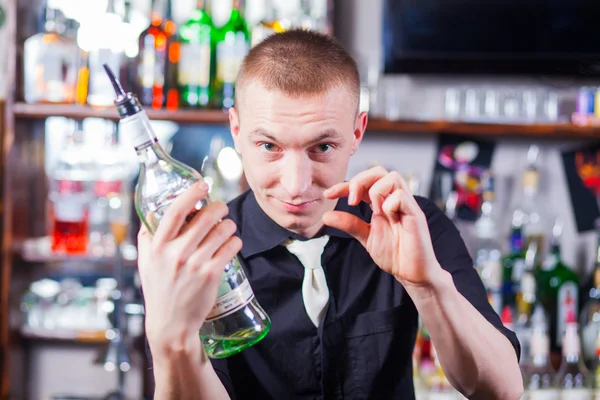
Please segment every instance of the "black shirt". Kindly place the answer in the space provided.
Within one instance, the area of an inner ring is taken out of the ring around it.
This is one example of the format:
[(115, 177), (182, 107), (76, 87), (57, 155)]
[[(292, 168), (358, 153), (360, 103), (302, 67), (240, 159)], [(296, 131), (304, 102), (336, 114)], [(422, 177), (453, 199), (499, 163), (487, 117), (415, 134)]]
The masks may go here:
[[(392, 276), (379, 268), (359, 242), (346, 233), (327, 226), (319, 234), (331, 235), (321, 258), (330, 293), (330, 300), (323, 322), (316, 329), (307, 315), (303, 304), (301, 291), (304, 269), (297, 258), (280, 245), (289, 238), (304, 239), (278, 225), (263, 212), (256, 201), (253, 192), (249, 191), (229, 203), (230, 217), (237, 225), (243, 244), (240, 260), (258, 301), (272, 320), (271, 330), (263, 340), (243, 352), (225, 359), (211, 360), (214, 368), (232, 398), (243, 399), (414, 399), (412, 375), (412, 354), (417, 330), (418, 316), (415, 306), (400, 283)], [(519, 343), (514, 333), (504, 327), (488, 302), (485, 290), (459, 233), (450, 220), (429, 200), (417, 197), (417, 201), (426, 216), (437, 260), (452, 276), (457, 289), (481, 314), (510, 340), (519, 356)], [(372, 214), (369, 205), (349, 206), (345, 197), (338, 201), (336, 209), (349, 212), (368, 222)]]

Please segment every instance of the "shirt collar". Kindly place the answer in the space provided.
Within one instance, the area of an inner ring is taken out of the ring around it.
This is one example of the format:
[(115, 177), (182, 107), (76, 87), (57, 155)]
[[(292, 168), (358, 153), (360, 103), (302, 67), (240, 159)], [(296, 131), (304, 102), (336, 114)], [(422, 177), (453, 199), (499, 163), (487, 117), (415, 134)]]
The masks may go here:
[[(240, 232), (240, 236), (243, 242), (243, 247), (241, 251), (241, 255), (246, 258), (271, 249), (281, 244), (289, 238), (297, 240), (307, 240), (307, 238), (290, 231), (280, 226), (267, 215), (261, 208), (257, 201), (253, 192), (249, 191), (242, 204), (242, 222)], [(350, 206), (347, 202), (347, 198), (339, 198), (334, 210), (347, 212), (358, 217), (367, 222), (370, 222), (371, 212), (370, 208), (366, 203), (362, 203), (357, 206)], [(317, 236), (327, 235), (340, 238), (351, 238), (352, 236), (345, 232), (328, 226), (325, 226)]]

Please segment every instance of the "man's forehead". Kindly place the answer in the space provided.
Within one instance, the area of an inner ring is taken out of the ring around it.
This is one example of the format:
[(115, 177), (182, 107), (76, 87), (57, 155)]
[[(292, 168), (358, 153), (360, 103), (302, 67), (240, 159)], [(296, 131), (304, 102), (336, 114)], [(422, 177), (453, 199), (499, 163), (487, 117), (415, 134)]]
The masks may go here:
[(254, 110), (261, 108), (268, 108), (271, 112), (280, 109), (290, 108), (295, 109), (309, 108), (311, 105), (315, 108), (321, 108), (325, 107), (331, 110), (339, 110), (339, 112), (344, 112), (350, 110), (354, 113), (358, 105), (350, 89), (346, 87), (338, 86), (333, 86), (323, 91), (319, 92), (302, 94), (288, 93), (277, 88), (269, 88), (257, 80), (258, 81), (245, 82), (242, 87), (236, 88), (237, 92), (237, 110), (248, 107)]

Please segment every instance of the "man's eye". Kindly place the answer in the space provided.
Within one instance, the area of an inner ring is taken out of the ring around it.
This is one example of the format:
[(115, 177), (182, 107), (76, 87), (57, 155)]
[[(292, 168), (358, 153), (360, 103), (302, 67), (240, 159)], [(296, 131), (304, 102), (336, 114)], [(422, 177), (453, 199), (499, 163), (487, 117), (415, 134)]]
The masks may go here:
[(329, 144), (321, 144), (317, 146), (318, 152), (323, 153), (329, 153), (334, 148)]
[(272, 143), (262, 143), (260, 146), (262, 150), (263, 150), (266, 152), (271, 152), (276, 151), (276, 146)]

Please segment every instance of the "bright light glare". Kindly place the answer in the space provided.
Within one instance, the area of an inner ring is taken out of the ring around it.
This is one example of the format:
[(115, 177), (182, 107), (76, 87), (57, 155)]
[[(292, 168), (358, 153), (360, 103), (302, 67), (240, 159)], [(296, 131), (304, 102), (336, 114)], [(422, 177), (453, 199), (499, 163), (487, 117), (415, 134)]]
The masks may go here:
[(241, 177), (243, 170), (242, 164), (240, 158), (234, 149), (230, 147), (224, 147), (219, 153), (217, 160), (217, 165), (219, 170), (222, 174), (224, 179), (229, 180), (237, 180)]

